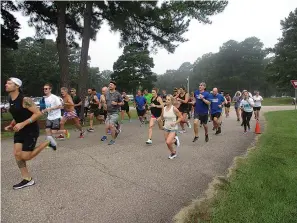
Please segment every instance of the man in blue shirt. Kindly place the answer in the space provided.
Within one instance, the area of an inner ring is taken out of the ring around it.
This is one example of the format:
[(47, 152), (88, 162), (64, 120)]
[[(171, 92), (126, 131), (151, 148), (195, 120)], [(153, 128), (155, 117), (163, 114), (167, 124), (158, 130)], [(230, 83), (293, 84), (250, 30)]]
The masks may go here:
[(144, 116), (146, 112), (146, 106), (147, 102), (145, 97), (141, 95), (143, 94), (142, 93), (140, 89), (139, 91), (138, 89), (137, 94), (135, 98), (135, 105), (137, 112), (137, 114), (141, 123), (141, 127), (144, 123)]
[(211, 97), (209, 99), (211, 103), (210, 107), (211, 109), (211, 118), (213, 121), (214, 128), (216, 129), (216, 133), (215, 134), (217, 135), (221, 133), (221, 126), (220, 119), (222, 112), (223, 105), (225, 104), (225, 99), (223, 95), (219, 94), (218, 95), (218, 90), (217, 88), (213, 88), (213, 94), (209, 96)]
[(196, 90), (194, 93), (195, 102), (194, 117), (194, 132), (195, 136), (194, 137), (193, 142), (197, 141), (199, 137), (198, 134), (198, 120), (200, 120), (200, 123), (203, 124), (205, 132), (205, 141), (207, 142), (209, 141), (208, 134), (208, 127), (207, 125), (209, 108), (208, 106), (210, 103), (209, 99), (208, 99), (210, 95), (206, 90), (205, 92), (206, 86), (206, 85), (203, 81), (199, 86), (199, 90)]

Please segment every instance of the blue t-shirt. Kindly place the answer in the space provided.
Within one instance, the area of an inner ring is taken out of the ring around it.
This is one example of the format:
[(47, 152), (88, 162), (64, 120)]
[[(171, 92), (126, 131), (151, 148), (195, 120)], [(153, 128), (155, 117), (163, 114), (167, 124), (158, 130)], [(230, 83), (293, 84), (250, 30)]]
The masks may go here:
[(209, 96), (210, 96), (209, 92), (205, 91), (200, 93), (200, 91), (198, 90), (197, 89), (194, 93), (195, 101), (196, 99), (195, 109), (195, 113), (198, 114), (208, 114), (209, 109), (207, 104), (201, 99), (200, 100), (199, 96), (201, 94), (203, 95), (205, 99), (209, 101)]
[(219, 107), (220, 104), (221, 106), (224, 101), (225, 103), (225, 97), (220, 94), (215, 95), (211, 94), (209, 100), (210, 98), (211, 104), (210, 106), (211, 110), (211, 114), (220, 113), (222, 112), (222, 108)]
[(146, 102), (146, 98), (142, 96), (136, 96), (135, 98), (136, 106), (138, 110), (145, 110), (144, 105), (145, 107)]
[(96, 95), (98, 99), (99, 100), (100, 100), (101, 94), (100, 93), (96, 93)]

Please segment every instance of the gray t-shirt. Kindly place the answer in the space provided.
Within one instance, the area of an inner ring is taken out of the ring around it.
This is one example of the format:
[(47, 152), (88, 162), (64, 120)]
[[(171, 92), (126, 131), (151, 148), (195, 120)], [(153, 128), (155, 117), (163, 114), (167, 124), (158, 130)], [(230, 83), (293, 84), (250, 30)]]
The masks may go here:
[(121, 106), (119, 105), (112, 105), (112, 101), (119, 103), (123, 101), (122, 95), (117, 91), (116, 91), (112, 93), (109, 90), (106, 94), (106, 98), (107, 110), (108, 113), (117, 113), (121, 110), (120, 109)]

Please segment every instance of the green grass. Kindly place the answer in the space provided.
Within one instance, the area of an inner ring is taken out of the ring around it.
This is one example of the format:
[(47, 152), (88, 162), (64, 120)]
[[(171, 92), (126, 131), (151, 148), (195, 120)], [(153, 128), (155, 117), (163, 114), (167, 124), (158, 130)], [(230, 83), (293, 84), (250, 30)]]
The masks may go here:
[(264, 98), (263, 102), (262, 100), (262, 105), (265, 106), (276, 106), (280, 105), (278, 106), (288, 105), (292, 105), (292, 98)]
[(232, 170), (230, 178), (226, 180), (222, 180), (217, 184), (213, 184), (212, 194), (216, 192), (214, 197), (209, 197), (205, 200), (195, 201), (189, 206), (181, 210), (179, 214), (175, 217), (176, 222), (190, 223), (195, 222), (228, 223), (290, 223), (297, 222), (297, 121), (297, 111), (293, 110), (285, 111), (270, 112), (265, 114), (267, 122), (266, 130), (261, 136), (258, 141), (256, 147), (249, 152), (246, 158), (237, 159), (236, 165)]
[[(1, 131), (1, 139), (4, 139), (13, 137), (14, 133), (13, 132), (9, 132)], [(5, 113), (4, 112), (2, 121), (12, 120), (10, 113)], [(136, 119), (138, 118), (136, 110), (130, 110), (131, 117), (132, 119)], [(69, 129), (73, 129), (76, 127), (71, 123), (66, 123), (65, 128)], [(45, 132), (45, 130), (43, 129), (40, 130), (40, 135), (44, 134)], [(124, 122), (128, 120), (128, 116), (125, 114)], [(88, 119), (84, 127), (88, 127), (89, 125)], [(94, 118), (94, 125), (98, 125), (99, 124)], [(41, 119), (45, 119), (47, 117), (44, 117)]]
[(249, 153), (248, 158), (241, 163), (232, 176), (229, 184), (225, 185), (224, 189), (219, 191), (218, 198), (214, 205), (214, 209), (212, 213), (212, 222), (229, 222), (264, 223), (297, 222), (297, 170), (296, 166), (297, 162), (297, 112), (293, 110), (291, 111), (279, 111), (266, 113), (265, 116), (268, 122), (267, 129), (260, 138), (255, 150)]

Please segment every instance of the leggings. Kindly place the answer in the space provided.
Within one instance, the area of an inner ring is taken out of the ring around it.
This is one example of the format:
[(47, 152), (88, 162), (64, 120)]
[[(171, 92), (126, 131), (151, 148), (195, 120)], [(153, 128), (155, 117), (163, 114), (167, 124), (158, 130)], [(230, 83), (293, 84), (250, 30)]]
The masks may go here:
[(247, 112), (243, 111), (242, 114), (243, 123), (244, 127), (244, 131), (248, 130), (247, 129), (247, 126), (250, 130), (250, 120), (252, 116), (252, 113), (254, 112)]

